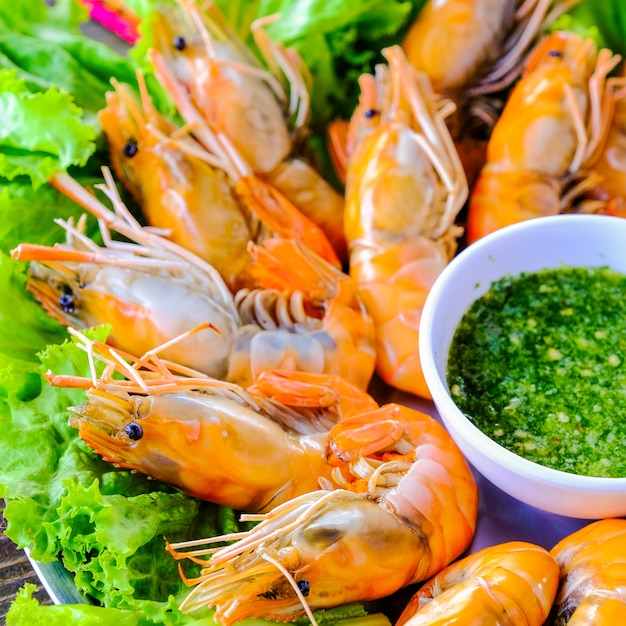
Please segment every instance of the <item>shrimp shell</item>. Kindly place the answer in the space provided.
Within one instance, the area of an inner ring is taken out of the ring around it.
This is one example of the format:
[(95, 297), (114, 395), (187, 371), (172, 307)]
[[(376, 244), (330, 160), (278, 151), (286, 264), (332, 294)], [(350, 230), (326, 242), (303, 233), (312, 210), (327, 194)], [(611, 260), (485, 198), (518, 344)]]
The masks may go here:
[(232, 288), (244, 281), (242, 277), (251, 259), (247, 253), (247, 245), (250, 240), (258, 241), (267, 233), (234, 192), (224, 171), (216, 164), (211, 164), (194, 153), (194, 143), (190, 137), (173, 139), (181, 129), (156, 110), (147, 92), (142, 75), (138, 74), (141, 96), (139, 100), (129, 86), (112, 81), (114, 91), (106, 93), (106, 107), (99, 111), (98, 116), (108, 141), (111, 162), (117, 178), (134, 197), (149, 225), (166, 230), (168, 238), (199, 256), (215, 267)]
[[(264, 31), (266, 25), (280, 17), (276, 15), (256, 20), (251, 27), (253, 37), (269, 70), (264, 69), (246, 46), (227, 26), (213, 3), (206, 3), (201, 10), (188, 0), (180, 0), (178, 7), (164, 7), (155, 17), (156, 45), (150, 53), (159, 79), (171, 96), (175, 93), (172, 86), (176, 83), (182, 88), (201, 119), (227, 138), (231, 150), (246, 167), (285, 198), (322, 230), (340, 259), (345, 260), (347, 251), (343, 228), (344, 199), (303, 155), (300, 147), (307, 132), (309, 113), (308, 72), (296, 51), (272, 41)], [(189, 122), (185, 109), (177, 102), (182, 115)], [(286, 94), (285, 82), (290, 86)]]
[(52, 385), (87, 389), (87, 401), (80, 406), (70, 408), (70, 425), (78, 429), (79, 436), (107, 461), (163, 481), (199, 498), (240, 510), (267, 511), (295, 497), (319, 489), (320, 482), (331, 484), (333, 471), (327, 462), (325, 442), (329, 431), (336, 423), (355, 414), (376, 409), (378, 405), (368, 394), (336, 376), (304, 374), (297, 372), (265, 372), (255, 387), (247, 391), (236, 385), (214, 379), (162, 359), (157, 348), (137, 359), (70, 329), (92, 361), (100, 360), (105, 367), (101, 375), (93, 368), (91, 378), (49, 374), (45, 376)]
[[(83, 328), (103, 324), (112, 324), (110, 341), (119, 348), (132, 354), (142, 354), (209, 321), (211, 326), (187, 335), (182, 341), (164, 347), (165, 357), (186, 366), (220, 378), (225, 376), (241, 322), (230, 291), (215, 268), (190, 252), (142, 227), (122, 203), (110, 172), (103, 169), (106, 185), (101, 188), (113, 203), (116, 212), (111, 211), (70, 176), (58, 173), (53, 181), (54, 186), (100, 219), (105, 246), (99, 246), (82, 232), (81, 221), (76, 228), (72, 223), (58, 222), (66, 231), (66, 243), (50, 247), (22, 244), (11, 252), (13, 258), (31, 261), (27, 286), (48, 313), (63, 324)], [(109, 228), (128, 238), (126, 243), (111, 240)]]
[(549, 552), (539, 546), (524, 542), (514, 541), (485, 548), (448, 566), (424, 584), (412, 598), (398, 620), (395, 626), (434, 626), (454, 624), (477, 626), (488, 624), (495, 626), (514, 626), (518, 624), (529, 626), (541, 626), (549, 614), (558, 587), (559, 566)]
[(435, 96), (425, 75), (416, 73), (408, 64), (399, 46), (382, 51), (389, 60), (389, 69), (379, 68), (375, 80), (383, 92), (377, 96), (382, 105), (378, 122), (361, 130), (347, 169), (345, 230), (350, 252), (350, 274), (358, 284), (359, 292), (376, 326), (377, 373), (388, 384), (421, 396), (430, 397), (423, 375), (417, 351), (420, 318), (424, 303), (432, 285), (456, 250), (456, 238), (462, 231), (453, 223), (468, 194), (467, 181), (444, 120), (451, 108)]
[(593, 624), (622, 624), (626, 618), (626, 595), (623, 590), (626, 579), (626, 552), (624, 548), (626, 540), (626, 519), (605, 519), (590, 524), (564, 538), (552, 548), (551, 553), (561, 567), (561, 578), (559, 590), (557, 594), (551, 621), (555, 626), (565, 625), (574, 626)]
[[(610, 120), (606, 114), (606, 77), (619, 61), (619, 57), (604, 49), (598, 52), (593, 41), (570, 32), (558, 31), (544, 38), (533, 51), (523, 76), (513, 90), (489, 141), (486, 164), (482, 170), (470, 198), (467, 227), (467, 238), (470, 243), (497, 229), (526, 219), (570, 211), (590, 212), (598, 210), (597, 203), (589, 205), (574, 203), (598, 181), (587, 170), (598, 147), (606, 135), (606, 127)], [(544, 149), (549, 143), (551, 150)]]

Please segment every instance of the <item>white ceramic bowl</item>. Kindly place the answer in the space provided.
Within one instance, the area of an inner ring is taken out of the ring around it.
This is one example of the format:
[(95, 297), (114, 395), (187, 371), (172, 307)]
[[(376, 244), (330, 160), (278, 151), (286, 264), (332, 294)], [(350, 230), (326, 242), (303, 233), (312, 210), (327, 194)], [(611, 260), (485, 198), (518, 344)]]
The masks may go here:
[(562, 266), (609, 266), (626, 274), (626, 219), (596, 215), (560, 215), (534, 219), (504, 228), (472, 244), (455, 257), (436, 281), (426, 301), (421, 322), (419, 349), (424, 374), (436, 407), (449, 432), (472, 465), (492, 483), (515, 498), (545, 511), (571, 517), (594, 519), (626, 515), (626, 478), (599, 478), (576, 475), (544, 467), (521, 457), (501, 446), (482, 432), (466, 418), (451, 398), (446, 379), (448, 351), (455, 329), (471, 303), (486, 292), (492, 282), (506, 275)]

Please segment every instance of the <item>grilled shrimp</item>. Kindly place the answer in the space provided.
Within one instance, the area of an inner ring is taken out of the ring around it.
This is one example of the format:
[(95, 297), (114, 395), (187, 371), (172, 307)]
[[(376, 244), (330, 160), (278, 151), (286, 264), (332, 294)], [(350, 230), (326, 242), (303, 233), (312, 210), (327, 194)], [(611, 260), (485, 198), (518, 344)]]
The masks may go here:
[[(203, 606), (217, 607), (216, 619), (227, 625), (249, 617), (260, 616), (285, 621), (306, 613), (315, 625), (312, 610), (384, 597), (406, 585), (429, 578), (464, 551), (473, 536), (477, 511), (477, 494), (474, 480), (463, 456), (442, 426), (430, 416), (403, 406), (392, 404), (342, 420), (329, 433), (327, 447), (329, 463), (334, 466), (333, 477), (339, 489), (320, 490), (292, 499), (263, 516), (243, 516), (261, 523), (248, 533), (168, 546), (177, 559), (190, 558), (204, 565), (200, 576), (187, 582), (196, 586), (183, 603), (181, 609), (191, 611)], [(200, 547), (227, 539), (238, 541), (224, 548)]]
[(59, 174), (53, 180), (54, 185), (96, 216), (99, 220), (129, 239), (132, 243), (111, 242), (108, 231), (103, 231), (105, 246), (100, 247), (82, 233), (81, 227), (57, 220), (67, 233), (66, 244), (50, 247), (22, 244), (12, 251), (12, 258), (31, 261), (27, 286), (49, 314), (64, 324), (84, 328), (101, 324), (112, 324), (111, 343), (130, 354), (141, 354), (208, 321), (213, 326), (188, 336), (164, 350), (164, 357), (219, 378), (226, 376), (241, 321), (229, 289), (214, 268), (189, 252), (141, 227), (121, 202), (110, 173), (104, 169), (106, 185), (103, 189), (113, 203), (116, 213), (109, 210), (90, 193), (67, 175)]
[[(192, 0), (179, 0), (176, 7), (163, 7), (154, 19), (155, 49), (151, 51), (151, 59), (159, 58), (157, 75), (168, 91), (172, 80), (178, 81), (201, 117), (210, 125), (224, 133), (234, 150), (253, 172), (269, 184), (323, 230), (340, 258), (346, 258), (346, 245), (343, 233), (343, 198), (299, 152), (307, 131), (309, 111), (308, 75), (303, 63), (296, 51), (272, 42), (264, 31), (265, 24), (277, 18), (270, 17), (257, 20), (251, 27), (255, 41), (269, 69), (265, 70), (244, 43), (230, 31), (214, 5), (205, 6), (201, 12)], [(289, 94), (285, 92), (283, 77), (289, 84)]]
[(170, 139), (180, 129), (156, 110), (147, 92), (143, 78), (139, 72), (140, 101), (129, 86), (111, 80), (115, 90), (106, 94), (106, 106), (98, 115), (108, 141), (111, 163), (117, 179), (127, 188), (137, 201), (149, 225), (168, 230), (168, 238), (198, 255), (216, 268), (231, 288), (235, 289), (251, 260), (247, 252), (248, 242), (261, 240), (263, 233), (258, 220), (239, 199), (232, 188), (223, 170), (194, 155), (191, 149), (184, 149)]
[(87, 378), (48, 374), (47, 378), (52, 385), (88, 388), (86, 403), (71, 409), (70, 425), (78, 429), (79, 436), (103, 458), (119, 467), (140, 471), (174, 486), (196, 497), (233, 508), (251, 511), (266, 511), (299, 495), (318, 489), (321, 480), (330, 484), (332, 473), (325, 456), (325, 440), (331, 427), (341, 419), (378, 406), (368, 394), (337, 377), (284, 372), (264, 374), (258, 387), (245, 391), (236, 385), (216, 380), (183, 368), (184, 376), (173, 373), (178, 365), (165, 362), (158, 356), (159, 348), (137, 359), (71, 330), (92, 359), (106, 363), (105, 373)]
[(429, 75), (435, 91), (443, 97), (451, 99), (457, 106), (457, 110), (446, 119), (471, 187), (485, 162), (486, 142), (502, 110), (508, 89), (519, 77), (526, 54), (535, 41), (559, 15), (577, 4), (580, 0), (428, 0), (401, 43), (408, 60), (419, 71)]
[[(467, 236), (470, 243), (501, 227), (527, 219), (574, 210), (575, 200), (596, 184), (597, 178), (585, 171), (606, 134), (606, 127), (610, 120), (606, 115), (606, 76), (621, 59), (606, 49), (597, 51), (593, 41), (570, 32), (558, 31), (543, 39), (533, 51), (523, 76), (513, 90), (489, 141), (486, 164), (482, 170), (470, 198), (467, 227)], [(583, 201), (575, 207), (577, 211), (597, 211), (597, 202), (586, 205)]]
[[(170, 70), (163, 56), (153, 48), (149, 53), (157, 77), (176, 105), (180, 114), (204, 150), (193, 150), (195, 154), (212, 162), (218, 161), (228, 176), (238, 197), (271, 231), (283, 237), (299, 239), (305, 243), (310, 249), (338, 267), (342, 266), (335, 249), (322, 229), (304, 214), (278, 190), (255, 175), (249, 165), (224, 133), (206, 122), (191, 100), (183, 85)], [(191, 145), (178, 144), (182, 149), (191, 150)]]
[(106, 247), (99, 247), (70, 224), (59, 222), (68, 232), (66, 245), (49, 247), (22, 244), (12, 252), (15, 259), (32, 261), (27, 285), (46, 310), (63, 324), (83, 328), (109, 322), (113, 328), (111, 343), (136, 357), (205, 323), (210, 323), (212, 328), (188, 334), (186, 340), (170, 344), (165, 353), (167, 358), (220, 379), (248, 387), (263, 370), (273, 369), (338, 374), (366, 389), (375, 369), (374, 325), (349, 277), (295, 241), (266, 239), (263, 248), (250, 244), (251, 274), (259, 288), (240, 290), (234, 297), (215, 269), (192, 253), (140, 227), (120, 200), (109, 172), (105, 171), (107, 185), (104, 189), (119, 213), (113, 213), (68, 176), (57, 176), (54, 185), (108, 225), (136, 243), (124, 246), (105, 233)]
[(626, 616), (626, 595), (624, 591), (624, 583), (626, 575), (626, 553), (624, 546), (626, 539), (626, 519), (605, 519), (590, 524), (564, 538), (552, 548), (551, 553), (559, 564), (561, 569), (561, 579), (554, 606), (551, 623), (559, 626), (567, 624), (571, 626), (594, 624), (622, 624)]
[(384, 92), (378, 96), (382, 103), (379, 122), (361, 134), (347, 168), (345, 229), (350, 251), (350, 275), (356, 280), (360, 294), (376, 325), (376, 370), (383, 380), (393, 386), (429, 398), (417, 351), (420, 316), (424, 302), (432, 284), (454, 254), (460, 229), (453, 224), (468, 194), (466, 178), (443, 119), (449, 108), (435, 97), (425, 76), (417, 73), (408, 65), (400, 48), (396, 46), (384, 51), (390, 67), (379, 67), (377, 84)]
[(401, 43), (410, 63), (419, 71), (426, 73), (430, 78), (435, 91), (458, 102), (459, 98), (500, 91), (514, 81), (520, 74), (524, 55), (540, 33), (560, 15), (577, 4), (580, 0), (428, 0)]
[(539, 546), (524, 542), (515, 541), (489, 547), (468, 556), (448, 566), (424, 584), (411, 599), (395, 626), (433, 626), (455, 624), (478, 626), (489, 624), (495, 626), (542, 626), (547, 618), (556, 594), (559, 578), (559, 566), (549, 552)]

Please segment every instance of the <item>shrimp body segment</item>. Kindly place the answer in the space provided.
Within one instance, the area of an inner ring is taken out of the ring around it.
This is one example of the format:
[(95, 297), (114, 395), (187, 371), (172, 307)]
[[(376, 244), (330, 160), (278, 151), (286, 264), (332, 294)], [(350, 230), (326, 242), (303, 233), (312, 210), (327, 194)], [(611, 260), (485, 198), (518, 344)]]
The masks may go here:
[(254, 261), (249, 270), (262, 289), (241, 289), (234, 297), (243, 323), (231, 357), (228, 380), (246, 387), (263, 371), (269, 369), (296, 370), (337, 375), (366, 390), (374, 372), (375, 362), (374, 324), (361, 299), (352, 278), (331, 265), (296, 241), (277, 238), (264, 240), (263, 246), (249, 245)]
[(350, 273), (356, 281), (362, 298), (376, 325), (377, 359), (376, 369), (381, 378), (393, 386), (426, 397), (430, 395), (425, 383), (416, 349), (422, 308), (432, 284), (454, 254), (460, 229), (454, 226), (454, 220), (464, 203), (468, 192), (465, 176), (444, 121), (446, 107), (434, 94), (424, 74), (416, 74), (407, 62), (398, 46), (383, 51), (389, 60), (388, 76), (377, 76), (377, 84), (385, 91), (378, 99), (383, 105), (378, 123), (362, 132), (347, 166), (345, 230), (350, 252)]
[[(467, 230), (468, 241), (472, 242), (501, 227), (534, 217), (557, 214), (571, 209), (575, 199), (595, 184), (584, 171), (604, 137), (609, 119), (605, 116), (606, 76), (620, 59), (605, 49), (598, 52), (593, 42), (570, 32), (558, 31), (543, 39), (533, 51), (524, 74), (513, 90), (489, 141), (486, 162), (476, 183), (470, 200)], [(587, 210), (582, 204), (577, 210)]]
[(626, 519), (605, 519), (590, 524), (564, 538), (552, 548), (551, 553), (561, 567), (561, 580), (553, 611), (553, 623), (580, 626), (590, 624), (622, 624), (626, 618), (626, 595), (625, 591), (626, 571)]
[[(218, 542), (223, 538), (169, 546), (176, 558), (190, 558), (205, 565), (199, 577), (190, 581), (195, 587), (182, 605), (183, 610), (192, 611), (202, 606), (217, 607), (216, 619), (225, 624), (231, 624), (247, 617), (262, 616), (280, 620), (290, 620), (316, 609), (328, 608), (351, 602), (371, 600), (388, 595), (408, 584), (428, 578), (463, 552), (473, 536), (477, 511), (477, 494), (474, 480), (464, 458), (443, 427), (430, 416), (400, 405), (391, 404), (341, 420), (330, 432), (327, 443), (328, 457), (338, 489), (316, 491), (287, 502), (264, 516), (253, 516), (261, 523), (250, 532), (228, 538), (240, 540), (224, 548), (200, 548), (200, 544)], [(209, 561), (199, 558), (211, 553)]]
[(559, 566), (548, 551), (536, 545), (524, 542), (514, 541), (485, 548), (449, 565), (424, 584), (411, 599), (395, 626), (442, 626), (456, 623), (477, 626), (488, 624), (495, 626), (514, 626), (521, 623), (530, 626), (542, 626), (549, 613), (557, 591), (559, 576)]

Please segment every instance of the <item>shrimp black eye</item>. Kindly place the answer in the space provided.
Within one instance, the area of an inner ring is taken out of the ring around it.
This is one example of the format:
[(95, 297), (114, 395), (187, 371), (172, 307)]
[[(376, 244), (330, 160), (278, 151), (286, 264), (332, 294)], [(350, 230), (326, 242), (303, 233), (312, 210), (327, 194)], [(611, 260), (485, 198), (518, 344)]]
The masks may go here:
[(66, 313), (70, 314), (75, 312), (75, 300), (73, 295), (69, 293), (64, 293), (59, 296), (58, 303), (62, 310)]
[(143, 435), (143, 431), (142, 426), (135, 422), (131, 422), (125, 426), (125, 432), (128, 437), (134, 441), (141, 439)]
[(173, 45), (175, 49), (179, 51), (183, 51), (186, 48), (187, 44), (185, 38), (181, 36), (176, 36), (173, 40)]
[(131, 139), (127, 141), (123, 148), (123, 152), (126, 157), (131, 158), (137, 154), (138, 150), (137, 142)]
[(549, 56), (555, 58), (561, 58), (563, 57), (563, 53), (561, 51), (557, 50), (552, 50), (549, 52)]
[(299, 588), (301, 592), (305, 597), (309, 595), (310, 589), (310, 584), (308, 580), (303, 579), (298, 581), (297, 582), (298, 588)]
[(371, 119), (375, 117), (378, 113), (379, 112), (375, 109), (368, 109), (364, 111), (364, 117), (367, 119)]

